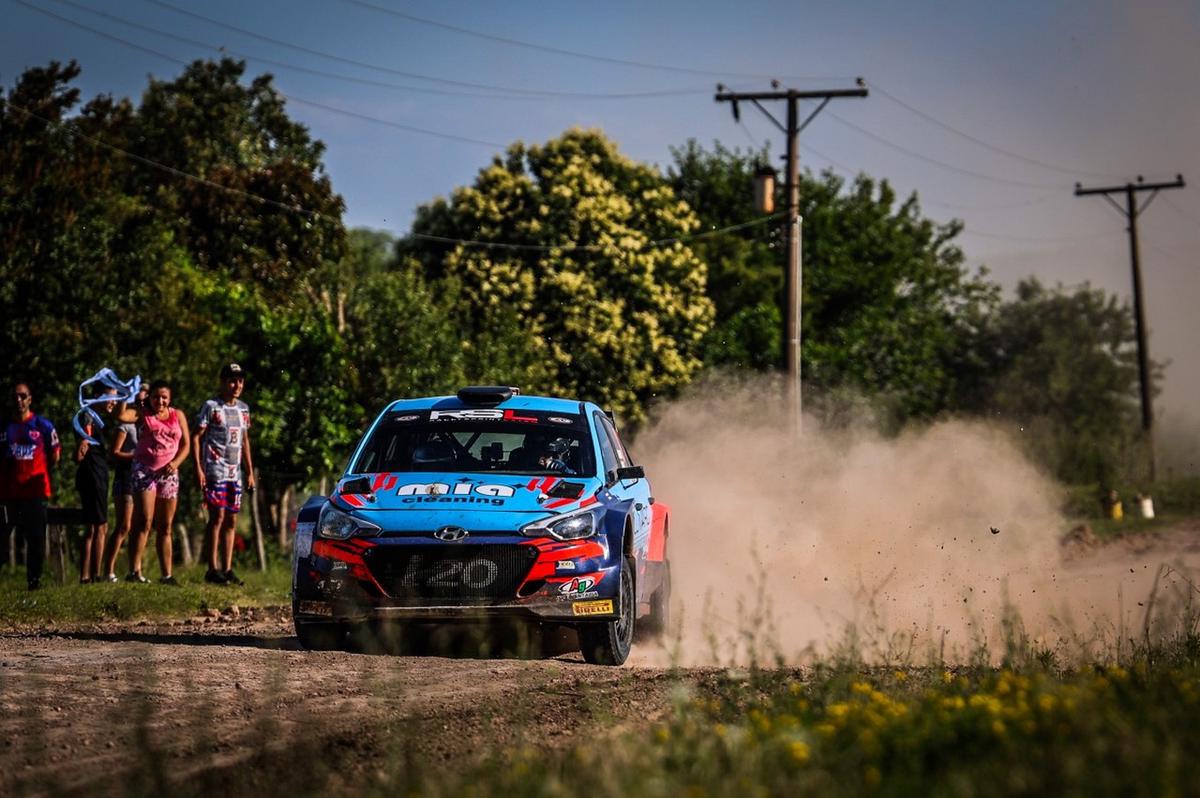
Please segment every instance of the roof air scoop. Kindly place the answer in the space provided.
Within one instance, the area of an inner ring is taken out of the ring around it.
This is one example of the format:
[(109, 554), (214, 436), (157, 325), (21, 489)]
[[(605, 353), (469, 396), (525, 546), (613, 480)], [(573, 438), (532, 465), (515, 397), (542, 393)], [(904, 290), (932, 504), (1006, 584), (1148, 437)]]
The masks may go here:
[(493, 407), (521, 393), (518, 388), (509, 386), (469, 386), (460, 389), (457, 393), (458, 399), (464, 403), (472, 406)]

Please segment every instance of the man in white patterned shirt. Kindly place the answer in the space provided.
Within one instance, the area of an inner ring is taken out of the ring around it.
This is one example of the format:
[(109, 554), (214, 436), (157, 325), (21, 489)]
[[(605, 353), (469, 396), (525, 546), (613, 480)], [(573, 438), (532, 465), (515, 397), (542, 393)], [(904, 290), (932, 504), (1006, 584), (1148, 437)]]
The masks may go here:
[(209, 512), (204, 545), (204, 554), (209, 566), (204, 581), (216, 584), (243, 584), (232, 569), (236, 519), (241, 507), (243, 460), (245, 465), (245, 489), (250, 492), (256, 486), (249, 438), (250, 416), (248, 406), (240, 399), (246, 377), (240, 364), (230, 363), (221, 369), (218, 395), (204, 402), (196, 419), (192, 450), (201, 492)]

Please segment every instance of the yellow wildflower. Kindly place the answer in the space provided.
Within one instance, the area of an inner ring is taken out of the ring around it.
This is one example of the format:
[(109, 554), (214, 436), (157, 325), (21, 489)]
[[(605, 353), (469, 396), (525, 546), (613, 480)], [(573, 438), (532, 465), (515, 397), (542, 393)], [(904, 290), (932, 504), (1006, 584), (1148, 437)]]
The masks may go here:
[(791, 743), (789, 748), (792, 758), (796, 761), (802, 764), (807, 762), (810, 757), (810, 749), (806, 742), (800, 741), (796, 741)]

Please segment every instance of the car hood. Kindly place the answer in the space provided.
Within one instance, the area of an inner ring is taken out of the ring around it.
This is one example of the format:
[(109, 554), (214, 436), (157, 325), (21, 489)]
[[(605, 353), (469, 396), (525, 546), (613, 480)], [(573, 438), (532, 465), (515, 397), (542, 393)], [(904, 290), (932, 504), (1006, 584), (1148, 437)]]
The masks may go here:
[(598, 478), (449, 473), (407, 473), (366, 474), (371, 490), (363, 491), (362, 475), (351, 475), (340, 481), (332, 501), (368, 520), (381, 515), (377, 523), (386, 528), (408, 527), (410, 521), (420, 527), (436, 524), (469, 523), (499, 530), (513, 528), (538, 518), (569, 511), (591, 503), (603, 486)]

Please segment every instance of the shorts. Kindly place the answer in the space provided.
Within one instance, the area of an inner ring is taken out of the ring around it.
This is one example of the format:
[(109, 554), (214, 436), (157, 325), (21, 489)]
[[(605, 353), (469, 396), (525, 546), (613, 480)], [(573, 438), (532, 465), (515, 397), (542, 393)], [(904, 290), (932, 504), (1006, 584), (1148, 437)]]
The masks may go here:
[(223, 481), (206, 484), (205, 493), (205, 501), (208, 507), (215, 509), (220, 509), (230, 513), (239, 513), (241, 506), (242, 487), (239, 481)]
[(132, 467), (126, 469), (113, 471), (112, 496), (113, 499), (132, 498), (134, 491), (132, 480)]
[(76, 474), (76, 487), (79, 494), (81, 507), (83, 514), (84, 522), (88, 524), (106, 524), (108, 520), (107, 493), (108, 485), (108, 470), (102, 470), (98, 472), (82, 467)]
[(132, 470), (131, 481), (133, 492), (138, 493), (152, 491), (156, 491), (159, 499), (169, 500), (178, 498), (179, 478), (178, 472), (168, 475), (161, 471), (155, 472), (140, 463), (135, 462)]

